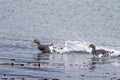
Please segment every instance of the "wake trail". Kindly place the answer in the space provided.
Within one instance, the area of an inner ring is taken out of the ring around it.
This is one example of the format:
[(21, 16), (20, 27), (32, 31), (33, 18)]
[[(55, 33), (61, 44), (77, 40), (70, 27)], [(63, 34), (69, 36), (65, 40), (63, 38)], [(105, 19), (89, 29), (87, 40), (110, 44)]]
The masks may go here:
[[(68, 40), (70, 41), (65, 41), (64, 43), (64, 47), (61, 49), (56, 49), (56, 51), (62, 53), (74, 51), (75, 52), (80, 52), (78, 51), (82, 52), (80, 51), (85, 51), (89, 53), (91, 53), (91, 50), (93, 49), (88, 48), (88, 44), (90, 44), (90, 42), (78, 41), (74, 41)], [(110, 55), (113, 56), (119, 56), (120, 55), (120, 51), (119, 50), (111, 49), (106, 47), (100, 46), (96, 46), (96, 49), (104, 49), (109, 51), (113, 51), (114, 53)]]

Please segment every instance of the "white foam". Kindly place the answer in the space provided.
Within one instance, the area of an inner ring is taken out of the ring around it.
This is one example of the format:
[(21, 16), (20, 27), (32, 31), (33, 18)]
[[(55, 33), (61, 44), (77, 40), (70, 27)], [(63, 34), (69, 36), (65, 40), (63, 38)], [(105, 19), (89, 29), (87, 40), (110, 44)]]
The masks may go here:
[(90, 52), (91, 50), (92, 49), (88, 49), (88, 43), (86, 42), (78, 41), (74, 41), (68, 40), (70, 41), (65, 41), (64, 45), (65, 44), (66, 45), (62, 48), (64, 49), (56, 49), (56, 51), (60, 52), (64, 52), (77, 51), (86, 51)]
[(88, 43), (87, 42), (77, 41), (65, 41), (65, 47), (64, 47), (66, 51), (84, 51), (88, 50), (88, 45), (87, 47)]

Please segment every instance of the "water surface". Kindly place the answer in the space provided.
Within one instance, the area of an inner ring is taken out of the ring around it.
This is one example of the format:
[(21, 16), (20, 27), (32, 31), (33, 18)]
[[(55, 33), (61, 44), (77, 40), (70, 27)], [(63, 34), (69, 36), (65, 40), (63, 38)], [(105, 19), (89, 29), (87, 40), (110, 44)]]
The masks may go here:
[[(61, 0), (17, 0), (0, 0), (0, 76), (1, 80), (3, 79), (7, 80), (12, 79), (19, 79), (34, 80), (45, 79), (51, 80), (55, 78), (62, 80), (73, 80), (77, 79), (84, 80), (116, 80), (120, 79), (119, 75), (120, 75), (119, 67), (120, 65), (119, 61), (120, 49), (120, 35), (119, 37), (120, 29), (120, 1), (118, 0)], [(58, 53), (48, 54), (42, 54), (37, 50), (36, 45), (31, 43), (31, 39), (39, 39), (42, 43), (46, 44), (53, 43), (58, 46), (64, 48), (63, 52)], [(103, 60), (99, 60), (93, 59), (90, 53), (91, 49), (87, 47), (89, 43), (95, 44), (97, 48), (103, 48), (107, 50), (113, 50), (114, 54)]]

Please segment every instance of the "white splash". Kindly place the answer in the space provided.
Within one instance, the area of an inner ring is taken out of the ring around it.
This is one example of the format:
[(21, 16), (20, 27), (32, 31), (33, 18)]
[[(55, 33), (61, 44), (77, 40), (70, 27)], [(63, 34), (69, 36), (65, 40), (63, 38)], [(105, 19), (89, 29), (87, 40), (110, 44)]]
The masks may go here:
[(72, 41), (68, 40), (70, 41), (65, 41), (65, 45), (62, 49), (60, 48), (56, 48), (55, 51), (63, 53), (62, 52), (78, 51), (86, 51), (90, 52), (91, 50), (92, 49), (88, 49), (88, 43), (87, 42), (77, 41)]

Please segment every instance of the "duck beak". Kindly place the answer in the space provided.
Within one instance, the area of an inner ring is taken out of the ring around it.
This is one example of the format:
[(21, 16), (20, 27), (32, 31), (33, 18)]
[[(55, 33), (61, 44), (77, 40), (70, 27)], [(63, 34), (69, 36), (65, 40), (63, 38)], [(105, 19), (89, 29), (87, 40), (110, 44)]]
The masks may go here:
[(36, 43), (34, 42), (36, 41), (32, 40), (32, 44)]

